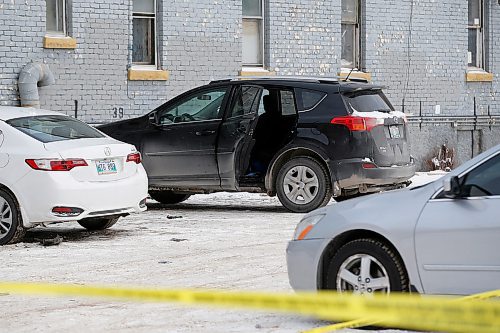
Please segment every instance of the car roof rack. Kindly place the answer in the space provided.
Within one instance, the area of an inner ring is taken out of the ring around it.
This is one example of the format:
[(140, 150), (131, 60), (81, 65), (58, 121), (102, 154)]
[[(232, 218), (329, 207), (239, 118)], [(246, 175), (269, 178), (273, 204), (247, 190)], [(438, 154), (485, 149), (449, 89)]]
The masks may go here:
[(318, 83), (337, 84), (340, 82), (350, 82), (369, 83), (368, 79), (362, 78), (349, 77), (347, 80), (345, 77), (332, 76), (334, 77), (319, 77), (297, 76), (236, 76), (238, 77), (233, 77), (215, 80), (211, 80), (210, 84), (214, 84), (228, 82), (232, 82), (250, 80), (258, 80), (263, 81), (267, 80), (272, 81), (287, 81), (310, 82)]
[(293, 81), (308, 82), (323, 83), (338, 84), (340, 78), (336, 77), (318, 77), (296, 76), (238, 76), (236, 77), (228, 78), (216, 80), (211, 80), (210, 84), (222, 83), (227, 82), (232, 82), (250, 80), (259, 80), (263, 81), (267, 80), (272, 81)]

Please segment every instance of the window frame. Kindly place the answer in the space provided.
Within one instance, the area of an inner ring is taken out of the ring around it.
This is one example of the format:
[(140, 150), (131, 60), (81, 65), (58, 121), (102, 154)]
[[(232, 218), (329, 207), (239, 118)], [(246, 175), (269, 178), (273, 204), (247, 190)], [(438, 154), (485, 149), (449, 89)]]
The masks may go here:
[[(46, 36), (56, 36), (54, 37), (68, 36), (68, 28), (67, 24), (68, 20), (68, 11), (67, 13), (68, 5), (68, 0), (61, 0), (63, 9), (59, 11), (57, 10), (58, 4), (58, 0), (55, 0), (56, 7), (55, 20), (57, 24), (59, 18), (57, 14), (62, 14), (62, 31), (56, 30), (58, 31), (49, 30), (47, 26), (47, 20), (46, 18), (45, 30)], [(48, 11), (47, 0), (45, 2), (46, 16), (47, 18)]]
[[(489, 156), (478, 162), (456, 176), (458, 176), (460, 182), (464, 181), (470, 172), (472, 172), (484, 164), (491, 160), (495, 158), (500, 157), (500, 151), (498, 151), (493, 153)], [(444, 189), (442, 185), (434, 194), (429, 201), (453, 201), (458, 199), (448, 198), (444, 196)], [(465, 197), (459, 199), (461, 200), (481, 200), (487, 198), (496, 197), (500, 197), (499, 195), (494, 195), (490, 196), (479, 196)], [(442, 180), (437, 180), (440, 181)]]
[[(249, 63), (245, 63), (242, 61), (242, 67), (256, 67), (260, 68), (260, 67), (264, 68), (265, 64), (265, 19), (265, 0), (260, 0), (261, 10), (261, 16), (249, 15), (244, 15), (243, 10), (243, 0), (242, 1), (242, 36), (243, 34), (243, 24), (245, 20), (251, 21), (255, 21), (255, 20), (259, 21), (260, 35), (259, 37), (260, 41), (260, 51), (261, 63), (259, 64), (254, 63), (254, 64)], [(243, 61), (243, 53), (242, 55), (242, 59)]]
[[(195, 91), (189, 91), (184, 94), (179, 96), (173, 100), (167, 102), (156, 109), (149, 115), (154, 114), (155, 119), (157, 122), (157, 126), (163, 127), (166, 126), (172, 126), (190, 124), (202, 123), (207, 122), (220, 121), (223, 119), (226, 108), (227, 101), (228, 97), (231, 93), (231, 90), (229, 86), (223, 86), (203, 87), (202, 89), (198, 89)], [(208, 93), (225, 90), (219, 109), (218, 113), (216, 118), (210, 119), (197, 120), (176, 122), (166, 123), (161, 123), (160, 120), (164, 115), (169, 113), (169, 110), (172, 110), (186, 103), (196, 97)]]
[[(356, 3), (356, 10), (357, 8), (356, 17), (356, 22), (352, 22), (343, 18), (342, 12), (343, 12), (341, 7), (341, 58), (340, 56), (341, 64), (341, 68), (350, 69), (348, 70), (355, 69), (361, 69), (361, 28), (362, 14), (361, 16), (362, 0), (353, 0), (357, 2)], [(352, 66), (345, 66), (341, 63), (343, 59), (342, 56), (344, 48), (344, 43), (342, 43), (342, 25), (348, 25), (353, 26), (354, 31), (353, 50), (353, 62)]]
[[(132, 0), (132, 60), (132, 67), (137, 67), (149, 69), (158, 69), (158, 63), (159, 65), (158, 56), (158, 38), (157, 15), (158, 15), (157, 0), (153, 0), (154, 13), (139, 12), (135, 12), (133, 8), (133, 3), (138, 0)], [(134, 62), (133, 58), (134, 46), (134, 36), (133, 25), (135, 19), (152, 19), (152, 25), (154, 29), (152, 38), (153, 40), (151, 44), (154, 49), (151, 53), (154, 58), (153, 63), (141, 62)]]
[[(473, 55), (472, 53), (469, 61), (470, 44), (467, 49), (468, 55), (467, 65), (469, 70), (486, 70), (486, 57), (485, 28), (486, 0), (468, 0), (468, 15), (470, 12), (470, 6), (472, 1), (478, 3), (479, 13), (479, 19), (480, 21), (478, 25), (475, 24), (471, 25), (468, 18), (467, 29), (468, 33), (472, 30), (476, 30), (476, 46), (475, 44), (476, 63), (472, 63), (473, 59)], [(469, 40), (469, 35), (467, 36), (468, 40)]]

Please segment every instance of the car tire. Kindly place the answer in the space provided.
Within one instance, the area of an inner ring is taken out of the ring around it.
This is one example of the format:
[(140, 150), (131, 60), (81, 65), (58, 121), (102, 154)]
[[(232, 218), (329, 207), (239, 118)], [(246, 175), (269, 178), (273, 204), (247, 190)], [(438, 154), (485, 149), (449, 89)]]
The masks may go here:
[(157, 201), (163, 204), (176, 204), (184, 201), (188, 199), (191, 195), (189, 194), (180, 194), (170, 191), (150, 191), (149, 193), (151, 197), (152, 198)]
[(26, 230), (23, 225), (22, 218), (14, 197), (8, 192), (0, 188), (0, 245), (11, 244), (16, 243), (24, 237)]
[(77, 222), (80, 224), (80, 225), (88, 230), (93, 231), (102, 230), (107, 229), (111, 227), (118, 221), (120, 217), (118, 216), (113, 216), (109, 217), (89, 218), (87, 218), (83, 219)]
[(308, 212), (325, 205), (329, 202), (332, 196), (332, 188), (330, 179), (326, 168), (313, 158), (307, 157), (297, 157), (284, 164), (278, 173), (276, 180), (276, 190), (278, 198), (285, 208), (293, 212), (302, 213)]
[[(326, 289), (335, 290), (338, 292), (351, 292), (361, 294), (370, 294), (376, 292), (390, 293), (391, 292), (409, 292), (410, 288), (408, 276), (404, 267), (402, 260), (396, 252), (384, 243), (380, 241), (372, 239), (359, 239), (348, 242), (338, 250), (332, 258), (327, 269), (326, 284)], [(362, 272), (362, 262), (365, 266), (365, 273)]]

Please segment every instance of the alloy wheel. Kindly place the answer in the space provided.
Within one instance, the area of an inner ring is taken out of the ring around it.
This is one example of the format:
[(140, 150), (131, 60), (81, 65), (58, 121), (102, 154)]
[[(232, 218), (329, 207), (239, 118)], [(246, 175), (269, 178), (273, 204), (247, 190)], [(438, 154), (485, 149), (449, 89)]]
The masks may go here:
[(12, 210), (8, 202), (2, 197), (0, 197), (0, 239), (5, 237), (9, 232), (12, 226), (13, 222)]
[(338, 292), (352, 292), (355, 294), (370, 294), (377, 292), (390, 293), (391, 287), (389, 277), (385, 268), (377, 259), (372, 256), (365, 254), (356, 254), (346, 259), (342, 264), (338, 272), (336, 284)]
[(314, 200), (314, 199), (318, 193), (319, 187), (319, 182), (318, 177), (312, 169), (306, 166), (295, 166), (288, 171), (284, 177), (283, 184), (284, 193), (290, 201), (296, 204), (307, 204)]

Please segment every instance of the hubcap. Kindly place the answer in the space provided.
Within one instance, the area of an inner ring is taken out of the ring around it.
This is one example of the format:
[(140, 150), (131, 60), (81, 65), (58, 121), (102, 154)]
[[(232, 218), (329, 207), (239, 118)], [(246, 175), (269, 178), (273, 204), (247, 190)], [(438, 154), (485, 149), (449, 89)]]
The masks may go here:
[(318, 177), (312, 169), (306, 166), (297, 166), (290, 169), (284, 177), (283, 187), (286, 197), (292, 202), (296, 204), (308, 204), (316, 197), (319, 187)]
[(386, 270), (379, 261), (370, 255), (362, 254), (358, 254), (347, 258), (342, 264), (339, 270), (336, 283), (338, 292), (352, 292), (355, 294), (370, 294), (377, 292), (390, 293), (390, 281)]
[(5, 237), (10, 230), (12, 225), (12, 213), (11, 208), (7, 201), (4, 198), (0, 197), (0, 239)]

